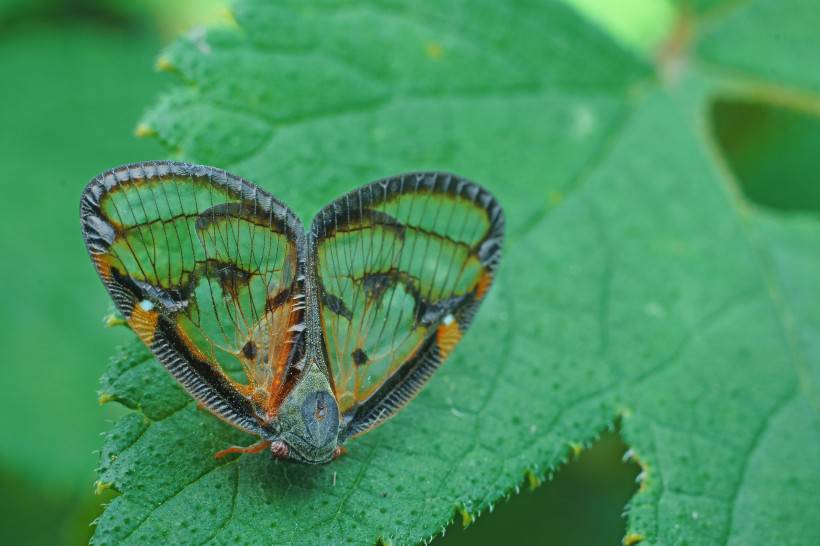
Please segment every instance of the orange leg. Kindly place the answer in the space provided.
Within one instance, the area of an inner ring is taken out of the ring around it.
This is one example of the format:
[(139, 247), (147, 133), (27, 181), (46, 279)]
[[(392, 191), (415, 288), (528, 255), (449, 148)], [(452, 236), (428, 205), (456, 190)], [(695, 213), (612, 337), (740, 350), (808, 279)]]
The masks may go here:
[(221, 450), (215, 453), (214, 457), (218, 459), (230, 454), (243, 453), (250, 453), (248, 454), (258, 453), (270, 447), (271, 442), (267, 440), (262, 440), (247, 447), (237, 446), (232, 446), (223, 450)]
[(341, 456), (346, 454), (347, 453), (347, 449), (345, 447), (341, 446), (337, 446), (334, 451), (332, 457), (334, 460)]

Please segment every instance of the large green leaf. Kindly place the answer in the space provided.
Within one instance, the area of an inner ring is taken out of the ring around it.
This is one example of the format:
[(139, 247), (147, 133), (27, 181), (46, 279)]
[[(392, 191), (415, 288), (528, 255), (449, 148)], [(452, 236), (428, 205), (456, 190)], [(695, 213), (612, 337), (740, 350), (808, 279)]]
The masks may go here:
[[(820, 542), (820, 529), (812, 521), (820, 479), (817, 381), (820, 377), (820, 321), (815, 303), (820, 279), (820, 224), (816, 215), (772, 213), (746, 204), (713, 144), (707, 117), (710, 101), (724, 93), (776, 98), (800, 94), (799, 104), (816, 101), (811, 80), (787, 79), (803, 91), (780, 91), (780, 83), (742, 80), (713, 60), (708, 70), (674, 56), (665, 59), (662, 79), (561, 3), (464, 2), (443, 9), (428, 2), (285, 2), (273, 7), (260, 0), (243, 0), (236, 5), (237, 29), (222, 29), (176, 41), (159, 62), (185, 82), (160, 99), (143, 123), (182, 157), (234, 170), (263, 185), (307, 218), (328, 200), (360, 183), (399, 171), (430, 169), (452, 170), (490, 186), (505, 207), (510, 229), (499, 279), (467, 338), (422, 394), (392, 421), (349, 445), (349, 454), (327, 466), (303, 467), (254, 456), (215, 461), (211, 453), (236, 441), (250, 441), (196, 408), (142, 348), (128, 348), (104, 380), (103, 393), (137, 410), (118, 422), (104, 444), (100, 482), (121, 492), (98, 522), (95, 543), (328, 543), (419, 542), (440, 531), (458, 511), (466, 521), (518, 487), (526, 475), (535, 482), (619, 420), (633, 458), (643, 466), (643, 479), (628, 511), (629, 544), (812, 544)], [(771, 12), (752, 2), (710, 18), (709, 52), (729, 51), (736, 16), (764, 31), (794, 11)], [(794, 24), (801, 47), (766, 62), (809, 66), (820, 50), (807, 25)], [(723, 36), (720, 16), (730, 22)]]

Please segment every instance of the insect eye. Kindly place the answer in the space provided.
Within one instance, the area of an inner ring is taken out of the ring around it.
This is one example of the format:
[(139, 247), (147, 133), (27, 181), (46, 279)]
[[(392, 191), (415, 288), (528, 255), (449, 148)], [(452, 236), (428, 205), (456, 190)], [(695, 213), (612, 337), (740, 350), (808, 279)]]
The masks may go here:
[(323, 391), (317, 391), (307, 396), (302, 407), (302, 415), (307, 431), (313, 442), (319, 445), (323, 445), (334, 437), (338, 430), (338, 410), (335, 401), (330, 393)]
[(316, 403), (316, 407), (314, 415), (315, 419), (320, 421), (324, 419), (327, 413), (326, 408), (326, 404), (322, 398), (317, 398)]

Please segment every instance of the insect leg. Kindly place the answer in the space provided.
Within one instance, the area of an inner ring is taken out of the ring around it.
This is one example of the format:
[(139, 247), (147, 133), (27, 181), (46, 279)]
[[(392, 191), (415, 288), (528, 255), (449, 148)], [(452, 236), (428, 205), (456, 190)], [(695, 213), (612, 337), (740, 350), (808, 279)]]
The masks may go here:
[(215, 453), (214, 457), (218, 459), (230, 454), (240, 453), (250, 453), (248, 454), (256, 453), (268, 449), (271, 443), (269, 440), (262, 440), (247, 447), (237, 446), (232, 446), (223, 450), (221, 450)]

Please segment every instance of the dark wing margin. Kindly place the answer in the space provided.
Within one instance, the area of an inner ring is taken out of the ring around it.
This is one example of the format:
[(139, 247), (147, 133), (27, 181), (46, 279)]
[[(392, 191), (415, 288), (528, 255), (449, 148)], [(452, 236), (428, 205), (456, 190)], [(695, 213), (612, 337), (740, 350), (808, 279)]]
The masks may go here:
[(491, 285), (500, 260), (504, 228), (504, 213), (494, 197), (481, 186), (455, 175), (431, 172), (406, 174), (374, 182), (345, 195), (320, 211), (314, 219), (308, 242), (309, 266), (316, 280), (325, 353), (344, 420), (343, 437), (355, 436), (382, 423), (413, 398), (449, 355), (464, 334)]
[(304, 230), (298, 218), (282, 203), (248, 181), (217, 168), (170, 161), (157, 161), (124, 165), (98, 175), (85, 187), (80, 204), (82, 232), (87, 249), (98, 273), (118, 309), (134, 331), (185, 389), (218, 417), (243, 430), (258, 435), (293, 382), (288, 367), (301, 340), (303, 314)]

